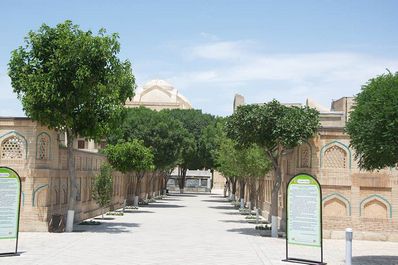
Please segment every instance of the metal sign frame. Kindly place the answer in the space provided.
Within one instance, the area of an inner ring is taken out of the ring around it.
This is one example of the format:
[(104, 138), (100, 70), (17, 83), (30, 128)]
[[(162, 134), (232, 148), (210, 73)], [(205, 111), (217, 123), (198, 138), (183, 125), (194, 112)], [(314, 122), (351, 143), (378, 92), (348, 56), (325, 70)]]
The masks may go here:
[(0, 169), (7, 169), (11, 171), (17, 176), (19, 183), (19, 198), (18, 203), (19, 201), (18, 207), (17, 226), (16, 239), (15, 252), (12, 252), (0, 253), (0, 257), (3, 256), (14, 256), (18, 255), (18, 251), (19, 231), (20, 219), (21, 201), (22, 187), (21, 178), (17, 172), (13, 169), (9, 167), (1, 166), (0, 165)]
[[(323, 226), (322, 205), (322, 189), (320, 184), (318, 180), (313, 176), (307, 173), (299, 173), (292, 177), (287, 184), (286, 189), (285, 199), (286, 203), (286, 213), (285, 211), (286, 217), (286, 258), (281, 261), (288, 262), (315, 265), (324, 265), (328, 264), (324, 262), (323, 257)], [(321, 260), (319, 261), (289, 257), (289, 254), (288, 249), (289, 251), (288, 235), (289, 231), (288, 226), (288, 217), (289, 219), (288, 210), (288, 189), (289, 185), (293, 179), (300, 175), (304, 175), (309, 177), (313, 179), (318, 185), (319, 189), (320, 203), (320, 242)]]

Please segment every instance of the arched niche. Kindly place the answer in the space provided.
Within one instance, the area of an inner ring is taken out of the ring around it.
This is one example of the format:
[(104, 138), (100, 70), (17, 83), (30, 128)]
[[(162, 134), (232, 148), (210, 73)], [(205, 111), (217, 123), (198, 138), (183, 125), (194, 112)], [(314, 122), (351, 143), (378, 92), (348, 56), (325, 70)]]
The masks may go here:
[(341, 194), (339, 193), (333, 193), (324, 197), (322, 202), (323, 206), (323, 214), (326, 216), (351, 216), (351, 205), (348, 199)]
[(361, 201), (360, 206), (360, 215), (361, 217), (383, 219), (392, 218), (392, 208), (391, 204), (388, 200), (381, 196), (376, 194), (367, 197)]
[(22, 160), (27, 158), (28, 143), (27, 142), (26, 138), (21, 134), (15, 131), (11, 131), (1, 136), (0, 137), (0, 159), (7, 160)]
[(311, 168), (312, 164), (312, 149), (311, 145), (307, 142), (302, 142), (304, 143), (297, 147), (297, 167), (302, 168)]
[(41, 160), (49, 160), (51, 155), (51, 139), (50, 135), (46, 132), (41, 132), (41, 133), (37, 135), (36, 142), (36, 159)]
[(351, 169), (352, 164), (351, 157), (351, 150), (344, 144), (338, 141), (334, 141), (325, 145), (321, 148), (320, 155), (320, 167), (323, 168), (346, 168)]

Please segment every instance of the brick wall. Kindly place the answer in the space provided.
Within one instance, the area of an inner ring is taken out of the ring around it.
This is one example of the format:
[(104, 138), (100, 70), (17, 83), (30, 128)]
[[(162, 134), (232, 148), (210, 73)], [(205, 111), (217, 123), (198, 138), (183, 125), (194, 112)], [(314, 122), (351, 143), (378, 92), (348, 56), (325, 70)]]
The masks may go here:
[[(20, 231), (47, 231), (49, 223), (54, 215), (61, 215), (65, 217), (68, 207), (68, 199), (70, 190), (67, 166), (67, 148), (61, 147), (57, 132), (41, 126), (27, 118), (0, 118), (0, 152), (3, 152), (2, 144), (12, 137), (17, 137), (18, 143), (22, 143), (23, 154), (21, 158), (11, 159), (0, 155), (0, 166), (6, 166), (14, 169), (21, 176), (22, 186)], [(75, 215), (76, 222), (99, 215), (102, 211), (91, 196), (91, 188), (93, 179), (99, 172), (100, 166), (106, 162), (106, 157), (100, 154), (81, 150), (75, 150), (74, 155), (78, 186), (78, 192)], [(116, 209), (121, 207), (125, 199), (132, 199), (132, 193), (135, 187), (135, 182), (133, 176), (126, 176), (118, 172), (113, 172), (113, 195), (110, 209)], [(161, 188), (160, 179), (154, 178), (152, 182), (149, 176), (145, 176), (141, 185), (141, 197), (145, 198), (159, 192)], [(44, 135), (48, 141), (44, 147), (40, 142), (40, 135)], [(45, 148), (49, 155), (44, 159), (40, 159), (40, 154)]]

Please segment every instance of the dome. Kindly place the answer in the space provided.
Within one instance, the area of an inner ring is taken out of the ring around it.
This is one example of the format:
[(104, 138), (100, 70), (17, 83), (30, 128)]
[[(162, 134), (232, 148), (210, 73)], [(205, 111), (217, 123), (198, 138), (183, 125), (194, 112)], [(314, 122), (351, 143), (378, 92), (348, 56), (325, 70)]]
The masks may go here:
[(126, 104), (127, 107), (145, 106), (146, 107), (157, 110), (166, 109), (188, 109), (192, 108), (190, 102), (182, 95), (178, 91), (174, 86), (164, 80), (151, 80), (143, 85), (141, 89), (137, 93), (134, 97), (132, 101), (127, 101)]
[(330, 112), (330, 110), (323, 106), (313, 100), (309, 98), (307, 98), (306, 103), (307, 106), (313, 108), (322, 113), (329, 112)]
[(150, 88), (157, 87), (162, 88), (162, 89), (171, 91), (176, 90), (171, 84), (164, 80), (152, 80), (143, 85), (143, 90), (152, 89)]

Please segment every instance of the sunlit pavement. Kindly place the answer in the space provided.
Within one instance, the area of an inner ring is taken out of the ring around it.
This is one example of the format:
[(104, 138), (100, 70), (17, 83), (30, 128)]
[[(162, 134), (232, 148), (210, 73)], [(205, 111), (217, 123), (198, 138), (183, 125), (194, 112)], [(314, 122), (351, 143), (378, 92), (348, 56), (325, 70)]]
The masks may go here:
[[(285, 240), (259, 236), (254, 229), (255, 224), (250, 224), (219, 194), (175, 194), (137, 210), (130, 210), (123, 216), (106, 216), (106, 220), (98, 220), (104, 223), (98, 226), (75, 226), (75, 233), (20, 233), (19, 256), (11, 257), (0, 257), (0, 264), (10, 265), (17, 264), (41, 265), (82, 264), (163, 264), (167, 265), (182, 264), (193, 265), (206, 264), (250, 265), (255, 264), (289, 264), (281, 261), (285, 256)], [(398, 243), (387, 242), (353, 241), (354, 264), (381, 264), (385, 265), (398, 264)], [(344, 264), (345, 242), (341, 240), (325, 240), (324, 259), (329, 264)], [(313, 249), (292, 249), (292, 256), (309, 258), (317, 258), (319, 251)]]

